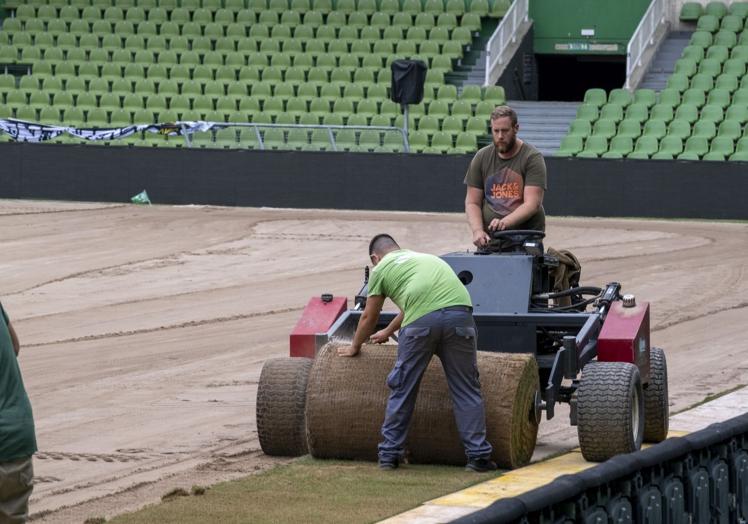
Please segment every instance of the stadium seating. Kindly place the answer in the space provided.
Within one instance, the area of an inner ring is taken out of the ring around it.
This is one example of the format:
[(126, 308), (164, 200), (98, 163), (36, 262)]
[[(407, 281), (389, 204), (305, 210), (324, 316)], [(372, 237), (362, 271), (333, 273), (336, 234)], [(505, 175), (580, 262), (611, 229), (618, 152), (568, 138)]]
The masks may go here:
[[(191, 119), (213, 120), (223, 123), (319, 124), (333, 121), (337, 124), (392, 126), (401, 110), (387, 98), (392, 60), (399, 58), (418, 58), (428, 63), (424, 102), (410, 108), (414, 132), (424, 133), (425, 144), (417, 134), (414, 151), (449, 153), (475, 151), (478, 136), (486, 134), (489, 109), (505, 100), (501, 87), (466, 86), (461, 92), (444, 80), (482, 25), (481, 16), (501, 17), (509, 7), (509, 0), (161, 0), (78, 0), (46, 2), (42, 0), (7, 0), (12, 16), (3, 20), (0, 29), (0, 100), (4, 116), (60, 125), (111, 127)], [(297, 133), (295, 129), (262, 128), (260, 135), (273, 148), (330, 149), (329, 139), (323, 144), (320, 133)], [(255, 130), (235, 127), (206, 134), (193, 142), (201, 147), (231, 148), (260, 147)], [(401, 135), (397, 132), (352, 130), (356, 151), (402, 151)], [(181, 146), (184, 139), (150, 137), (148, 133), (130, 142), (151, 146)], [(8, 73), (7, 66), (26, 68), (27, 74), (17, 77)]]
[(648, 88), (630, 92), (617, 88), (608, 93), (601, 89), (589, 89), (556, 155), (567, 156), (615, 158), (703, 160), (746, 160), (745, 147), (738, 146), (748, 135), (746, 124), (748, 120), (748, 40), (748, 2), (735, 2), (728, 5), (714, 0), (704, 6), (695, 2), (685, 2), (680, 13), (680, 20), (695, 23), (695, 30), (667, 82), (667, 87), (658, 94)]

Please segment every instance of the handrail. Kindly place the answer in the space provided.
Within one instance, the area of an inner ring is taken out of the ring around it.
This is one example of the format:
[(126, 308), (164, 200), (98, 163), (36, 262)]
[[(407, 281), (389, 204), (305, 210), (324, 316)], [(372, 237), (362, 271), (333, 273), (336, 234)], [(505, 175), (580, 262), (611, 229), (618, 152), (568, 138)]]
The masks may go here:
[[(283, 124), (253, 123), (213, 123), (213, 128), (217, 129), (231, 127), (248, 127), (254, 129), (261, 150), (265, 149), (264, 139), (260, 133), (260, 128), (273, 128), (290, 129), (294, 128), (309, 129), (326, 129), (332, 146), (334, 151), (337, 151), (337, 143), (332, 131), (335, 130), (366, 130), (390, 132), (399, 132), (403, 140), (403, 147), (405, 152), (410, 152), (407, 129), (391, 126), (344, 125)], [(187, 135), (185, 135), (187, 146), (191, 148), (191, 140), (187, 140)]]
[(499, 66), (503, 65), (504, 59), (504, 53), (509, 44), (516, 41), (517, 34), (519, 27), (529, 19), (529, 0), (514, 0), (511, 6), (502, 19), (486, 45), (486, 61), (484, 87), (494, 84), (491, 80), (492, 74)]
[(626, 79), (624, 88), (631, 89), (631, 76), (634, 70), (641, 65), (641, 59), (647, 47), (654, 44), (654, 36), (659, 25), (665, 21), (666, 12), (664, 0), (652, 0), (651, 3), (633, 34), (627, 46)]

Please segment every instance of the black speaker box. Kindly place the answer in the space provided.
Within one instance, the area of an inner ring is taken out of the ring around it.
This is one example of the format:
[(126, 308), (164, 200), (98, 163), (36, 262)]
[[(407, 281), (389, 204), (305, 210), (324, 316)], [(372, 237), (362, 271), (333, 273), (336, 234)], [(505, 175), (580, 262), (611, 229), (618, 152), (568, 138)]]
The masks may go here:
[(391, 100), (400, 104), (417, 104), (422, 101), (424, 92), (424, 84), (426, 75), (427, 67), (423, 61), (417, 60), (394, 60), (391, 65), (392, 78), (391, 83)]

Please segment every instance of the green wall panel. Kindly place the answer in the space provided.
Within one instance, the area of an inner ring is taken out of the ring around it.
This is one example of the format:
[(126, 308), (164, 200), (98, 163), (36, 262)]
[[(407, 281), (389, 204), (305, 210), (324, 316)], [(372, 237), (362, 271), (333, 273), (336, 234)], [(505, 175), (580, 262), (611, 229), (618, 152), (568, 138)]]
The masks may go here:
[[(530, 0), (530, 16), (534, 22), (534, 53), (545, 54), (624, 54), (629, 40), (649, 5), (651, 0)], [(583, 35), (582, 30), (593, 30), (595, 35)]]

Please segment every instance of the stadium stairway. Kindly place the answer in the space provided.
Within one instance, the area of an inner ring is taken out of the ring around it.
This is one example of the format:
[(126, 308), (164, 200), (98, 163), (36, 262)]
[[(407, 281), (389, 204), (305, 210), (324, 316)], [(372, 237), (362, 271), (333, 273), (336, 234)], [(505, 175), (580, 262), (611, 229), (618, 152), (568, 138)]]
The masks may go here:
[(673, 73), (676, 61), (680, 58), (684, 48), (688, 45), (692, 32), (688, 31), (670, 32), (659, 48), (640, 84), (637, 88), (639, 89), (646, 88), (653, 89), (658, 92), (665, 88), (669, 76)]
[(568, 131), (570, 123), (574, 120), (579, 102), (509, 101), (506, 103), (517, 112), (520, 128), (519, 137), (535, 147), (544, 155), (552, 155), (559, 147), (561, 141)]

